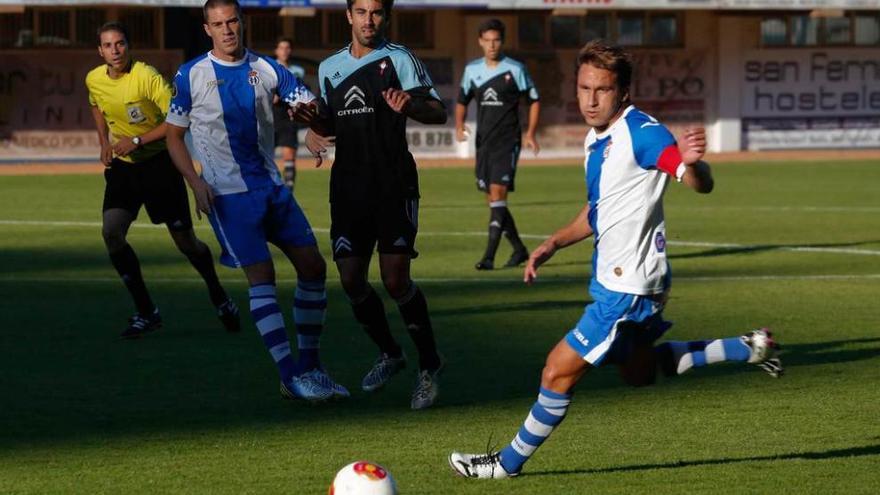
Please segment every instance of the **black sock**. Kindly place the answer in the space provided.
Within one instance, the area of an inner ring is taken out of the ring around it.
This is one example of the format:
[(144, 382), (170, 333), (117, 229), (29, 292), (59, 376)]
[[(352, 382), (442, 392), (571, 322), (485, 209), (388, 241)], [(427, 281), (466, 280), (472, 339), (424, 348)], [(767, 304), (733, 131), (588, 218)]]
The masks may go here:
[(191, 264), (201, 276), (205, 282), (209, 291), (209, 297), (214, 306), (219, 306), (229, 299), (227, 294), (220, 283), (215, 268), (211, 252), (207, 245), (203, 245), (205, 250), (194, 255), (186, 255)]
[(352, 302), (352, 307), (356, 320), (361, 324), (368, 335), (379, 348), (381, 352), (393, 357), (400, 357), (402, 353), (401, 349), (391, 334), (389, 326), (382, 301), (373, 289), (369, 287), (369, 294), (363, 299), (356, 302)]
[(495, 255), (497, 251), (501, 236), (505, 217), (507, 210), (506, 205), (490, 206), (490, 221), (488, 231), (488, 240), (486, 250), (483, 257), (483, 260), (494, 261)]
[(415, 284), (411, 283), (410, 288), (404, 296), (397, 301), (400, 312), (409, 333), (419, 352), (419, 363), (420, 369), (435, 370), (440, 367), (441, 361), (437, 351), (436, 344), (430, 319), (426, 300), (422, 292)]
[(511, 244), (515, 252), (519, 252), (526, 251), (526, 248), (520, 238), (513, 218), (508, 208), (505, 207), (505, 216), (503, 224), (503, 232), (505, 236)]
[(135, 253), (128, 243), (122, 249), (109, 255), (112, 264), (123, 281), (135, 302), (136, 310), (141, 314), (146, 316), (152, 314), (155, 308), (154, 304), (149, 295), (143, 279), (138, 259)]

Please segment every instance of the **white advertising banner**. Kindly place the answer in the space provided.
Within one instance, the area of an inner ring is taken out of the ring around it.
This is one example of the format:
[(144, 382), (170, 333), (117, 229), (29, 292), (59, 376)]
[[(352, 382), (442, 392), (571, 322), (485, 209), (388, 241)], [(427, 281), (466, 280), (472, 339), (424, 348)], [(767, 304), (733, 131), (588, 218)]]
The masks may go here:
[(807, 50), (755, 50), (746, 53), (744, 65), (743, 94), (741, 111), (743, 117), (792, 117), (865, 116), (880, 115), (880, 49), (811, 49)]
[(880, 49), (795, 49), (791, 50), (755, 50), (747, 52), (744, 57), (741, 106), (744, 145), (746, 149), (841, 148), (880, 148)]

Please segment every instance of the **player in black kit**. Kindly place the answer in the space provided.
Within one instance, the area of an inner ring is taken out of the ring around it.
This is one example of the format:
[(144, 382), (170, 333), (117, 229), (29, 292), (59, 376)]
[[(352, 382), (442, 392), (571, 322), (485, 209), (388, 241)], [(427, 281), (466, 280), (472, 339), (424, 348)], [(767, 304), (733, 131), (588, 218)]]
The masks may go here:
[(521, 147), (519, 115), (519, 101), (525, 95), (530, 103), (525, 145), (537, 155), (540, 149), (535, 137), (540, 109), (537, 91), (524, 65), (504, 55), (501, 50), (506, 26), (495, 18), (482, 23), (479, 29), (479, 42), (485, 56), (469, 63), (465, 68), (455, 112), (457, 140), (467, 141), (467, 129), (464, 123), (469, 102), (473, 99), (477, 99), (476, 174), (477, 187), (486, 194), (490, 209), (489, 237), (484, 257), (474, 266), (479, 270), (490, 270), (494, 268), (494, 259), (502, 232), (513, 245), (513, 253), (504, 267), (515, 267), (528, 259), (529, 253), (519, 237), (513, 217), (507, 207), (507, 194), (514, 191), (516, 169)]
[(335, 142), (336, 150), (330, 184), (332, 250), (344, 289), (351, 302), (355, 317), (380, 350), (380, 356), (362, 381), (362, 389), (369, 392), (380, 388), (406, 365), (406, 358), (390, 331), (382, 301), (368, 282), (368, 269), (373, 250), (377, 243), (382, 280), (389, 295), (396, 300), (403, 319), (419, 353), (419, 373), (411, 404), (412, 409), (431, 407), (437, 396), (437, 378), (443, 363), (438, 353), (424, 295), (410, 278), (410, 260), (417, 256), (414, 246), (417, 229), (419, 191), (416, 164), (408, 149), (405, 134), (407, 117), (426, 124), (444, 124), (447, 118), (446, 111), (422, 63), (405, 47), (391, 43), (384, 37), (390, 18), (393, 0), (347, 0), (347, 15), (352, 27), (352, 43), (323, 61), (319, 68), (319, 81), (323, 105), (322, 118), (312, 126), (306, 137), (306, 146), (317, 157)]

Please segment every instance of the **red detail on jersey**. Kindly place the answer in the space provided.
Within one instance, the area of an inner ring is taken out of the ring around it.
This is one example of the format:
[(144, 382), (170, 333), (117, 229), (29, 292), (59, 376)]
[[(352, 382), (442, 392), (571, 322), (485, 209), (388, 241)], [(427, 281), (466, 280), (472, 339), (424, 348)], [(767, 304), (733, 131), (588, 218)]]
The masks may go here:
[(661, 153), (657, 161), (656, 166), (659, 170), (665, 172), (675, 178), (678, 167), (682, 162), (682, 157), (676, 145), (668, 145)]
[(381, 480), (387, 477), (386, 471), (381, 467), (368, 462), (357, 462), (353, 468), (355, 473), (366, 476), (373, 480)]

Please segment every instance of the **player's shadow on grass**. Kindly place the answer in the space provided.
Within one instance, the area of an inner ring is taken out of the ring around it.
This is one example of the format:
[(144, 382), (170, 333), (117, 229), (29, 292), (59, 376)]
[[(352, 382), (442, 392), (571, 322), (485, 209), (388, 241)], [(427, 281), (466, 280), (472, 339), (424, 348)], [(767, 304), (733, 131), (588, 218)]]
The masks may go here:
[(549, 310), (554, 310), (570, 308), (582, 308), (587, 304), (582, 300), (558, 301), (547, 300), (549, 301), (540, 301), (509, 303), (492, 304), (459, 308), (441, 309), (432, 311), (432, 316), (482, 315), (490, 313), (506, 313), (518, 311)]
[(711, 257), (724, 256), (738, 254), (753, 254), (784, 249), (812, 249), (835, 248), (850, 248), (865, 245), (878, 243), (878, 240), (869, 240), (867, 241), (862, 241), (843, 243), (823, 243), (801, 244), (765, 244), (746, 246), (739, 246), (719, 247), (692, 253), (672, 254), (668, 256), (671, 259), (681, 259)]
[[(9, 276), (15, 274), (25, 275), (29, 273), (36, 273), (43, 277), (47, 273), (58, 273), (70, 278), (76, 278), (76, 272), (90, 273), (94, 270), (101, 270), (102, 273), (115, 275), (105, 248), (101, 245), (95, 245), (94, 249), (86, 250), (76, 250), (62, 245), (54, 248), (5, 249), (0, 254), (0, 266), (3, 266), (3, 275)], [(175, 248), (169, 237), (167, 246), (154, 249), (152, 245), (147, 249), (135, 248), (148, 283), (152, 272), (158, 267), (177, 266), (187, 267), (186, 257)], [(195, 272), (185, 272), (189, 276), (195, 276)]]
[(880, 343), (880, 337), (875, 338), (866, 338), (802, 344), (783, 345), (783, 352), (781, 356), (786, 367), (807, 365), (839, 363), (871, 359), (880, 357), (880, 347), (845, 349), (839, 349), (845, 345), (860, 344), (873, 344)]
[(598, 474), (643, 471), (661, 469), (672, 469), (712, 465), (722, 465), (747, 462), (758, 462), (796, 460), (819, 460), (880, 455), (880, 444), (823, 451), (802, 452), (735, 458), (727, 458), (692, 460), (680, 460), (664, 463), (642, 464), (591, 469), (559, 470), (532, 472), (527, 472), (522, 475), (527, 477), (536, 476), (584, 474)]

